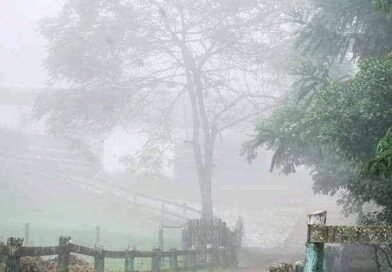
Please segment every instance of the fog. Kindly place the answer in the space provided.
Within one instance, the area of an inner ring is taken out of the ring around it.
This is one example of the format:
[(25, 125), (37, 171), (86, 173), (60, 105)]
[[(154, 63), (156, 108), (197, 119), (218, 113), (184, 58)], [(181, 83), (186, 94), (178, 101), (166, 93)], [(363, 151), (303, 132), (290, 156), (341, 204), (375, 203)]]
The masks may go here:
[[(352, 79), (359, 70), (356, 47), (351, 47), (341, 54), (333, 52), (321, 61), (309, 52), (320, 50), (327, 41), (320, 39), (314, 50), (313, 43), (304, 42), (318, 13), (332, 8), (311, 0), (318, 9), (305, 1), (223, 0), (200, 1), (180, 0), (124, 0), (0, 0), (0, 242), (7, 244), (7, 237), (24, 237), (26, 246), (57, 246), (59, 235), (70, 235), (74, 244), (92, 247), (99, 245), (106, 250), (123, 250), (131, 246), (147, 251), (158, 245), (162, 250), (200, 248), (210, 244), (209, 239), (187, 248), (184, 236), (188, 220), (202, 219), (195, 225), (220, 219), (236, 234), (242, 249), (234, 249), (235, 271), (262, 271), (280, 263), (292, 264), (304, 260), (307, 237), (307, 214), (326, 209), (328, 225), (356, 225), (363, 214), (369, 211), (380, 211), (389, 206), (374, 196), (364, 197), (348, 185), (357, 165), (373, 157), (376, 144), (366, 139), (369, 156), (359, 152), (347, 155), (347, 147), (356, 148), (349, 140), (367, 134), (362, 131), (341, 141), (327, 130), (335, 124), (343, 132), (344, 122), (355, 114), (342, 114), (338, 105), (326, 102), (330, 117), (340, 113), (343, 118), (325, 120), (327, 129), (323, 130), (319, 116), (296, 120), (325, 104), (311, 102), (318, 90), (330, 90), (325, 86), (346, 76)], [(300, 71), (310, 60), (317, 62), (311, 76)], [(142, 271), (151, 270), (148, 262), (136, 261), (135, 266)], [(105, 271), (118, 271), (118, 263), (105, 262)], [(354, 131), (365, 122), (355, 118), (354, 125), (348, 126), (347, 131)], [(385, 132), (381, 129), (373, 138), (378, 142)], [(230, 243), (223, 240), (214, 246), (218, 248)], [(83, 271), (90, 271), (92, 260), (88, 261)], [(366, 264), (366, 271), (382, 271)], [(308, 81), (327, 74), (327, 79)], [(306, 57), (301, 50), (301, 41), (305, 44)], [(332, 32), (334, 22), (324, 27)], [(333, 271), (355, 271), (335, 267)], [(383, 56), (378, 52), (362, 56)], [(239, 222), (244, 222), (238, 237)], [(359, 159), (347, 160), (358, 154)]]

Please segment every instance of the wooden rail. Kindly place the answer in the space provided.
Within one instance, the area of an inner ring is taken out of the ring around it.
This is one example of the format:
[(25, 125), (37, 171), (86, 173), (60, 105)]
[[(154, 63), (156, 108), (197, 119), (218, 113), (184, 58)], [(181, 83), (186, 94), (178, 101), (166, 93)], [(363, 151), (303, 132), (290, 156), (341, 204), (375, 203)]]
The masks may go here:
[[(94, 268), (96, 272), (104, 272), (104, 268), (105, 258), (114, 259), (124, 259), (124, 272), (135, 272), (135, 258), (151, 258), (151, 272), (157, 272), (164, 271), (161, 267), (162, 258), (169, 258), (170, 271), (174, 272), (179, 271), (201, 269), (224, 268), (229, 264), (225, 248), (217, 248), (209, 247), (204, 250), (198, 250), (194, 249), (188, 250), (180, 250), (172, 249), (168, 251), (164, 251), (157, 247), (152, 251), (140, 251), (133, 248), (122, 251), (105, 250), (99, 247), (91, 248), (71, 243), (71, 237), (59, 237), (59, 246), (35, 247), (23, 247), (23, 239), (12, 237), (7, 239), (7, 245), (0, 245), (0, 255), (7, 256), (7, 272), (20, 272), (20, 258), (29, 256), (32, 257), (58, 255), (58, 271), (69, 272), (70, 258), (71, 253), (94, 257)], [(186, 266), (179, 266), (178, 257), (185, 257), (192, 261)]]
[[(8, 255), (12, 254), (19, 257), (25, 257), (29, 256), (31, 257), (60, 255), (66, 253), (73, 253), (91, 257), (95, 257), (98, 251), (106, 258), (115, 259), (123, 259), (128, 256), (139, 258), (150, 258), (155, 257), (156, 253), (152, 251), (126, 250), (128, 251), (125, 251), (99, 250), (99, 248), (91, 248), (71, 243), (67, 243), (69, 244), (58, 246), (34, 247), (14, 247), (6, 245), (0, 245), (0, 255)], [(200, 254), (202, 254), (206, 251), (196, 250), (177, 250), (173, 251), (160, 251), (159, 253), (160, 257), (171, 257), (173, 254), (177, 256), (186, 256)]]
[(138, 208), (152, 211), (160, 214), (161, 220), (163, 222), (165, 217), (170, 217), (179, 220), (184, 221), (190, 218), (199, 218), (201, 214), (201, 209), (194, 208), (184, 202), (182, 203), (155, 196), (152, 196), (138, 192), (130, 192), (128, 188), (119, 187), (112, 189), (114, 188), (103, 186), (102, 184), (97, 186), (95, 182), (87, 182), (86, 179), (67, 176), (59, 174), (52, 173), (50, 174), (41, 174), (41, 176), (51, 180), (61, 180), (69, 184), (79, 187), (84, 190), (96, 194), (108, 194), (115, 195), (117, 199), (122, 199), (127, 202), (135, 208), (138, 209)]

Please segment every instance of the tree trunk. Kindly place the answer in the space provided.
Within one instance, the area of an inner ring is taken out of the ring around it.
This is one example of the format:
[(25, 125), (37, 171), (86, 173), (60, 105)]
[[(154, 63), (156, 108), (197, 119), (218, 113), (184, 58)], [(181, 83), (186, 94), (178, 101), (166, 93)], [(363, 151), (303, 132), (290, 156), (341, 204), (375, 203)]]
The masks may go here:
[[(210, 221), (213, 217), (212, 186), (212, 172), (214, 152), (215, 135), (212, 133), (205, 107), (203, 93), (202, 83), (200, 79), (200, 72), (196, 68), (191, 54), (185, 44), (184, 42), (180, 47), (183, 57), (188, 91), (191, 104), (193, 131), (193, 136), (192, 143), (195, 163), (196, 165), (200, 192), (202, 203), (202, 218)], [(185, 36), (183, 36), (183, 43), (185, 39)]]
[(212, 190), (212, 177), (211, 173), (209, 173), (204, 169), (203, 173), (198, 173), (199, 185), (202, 203), (202, 218), (207, 220), (211, 220), (213, 217), (213, 211)]

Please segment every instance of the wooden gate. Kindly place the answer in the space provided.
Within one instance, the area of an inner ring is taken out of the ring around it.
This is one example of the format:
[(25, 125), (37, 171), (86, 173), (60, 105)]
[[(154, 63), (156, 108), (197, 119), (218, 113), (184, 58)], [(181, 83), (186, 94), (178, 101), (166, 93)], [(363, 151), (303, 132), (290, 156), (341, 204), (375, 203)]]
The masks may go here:
[[(186, 224), (182, 232), (182, 244), (184, 250), (194, 249), (199, 250), (203, 250), (211, 248), (218, 249), (224, 249), (224, 254), (221, 256), (215, 256), (213, 262), (222, 263), (232, 266), (238, 266), (238, 259), (239, 251), (241, 247), (241, 243), (243, 231), (243, 220), (240, 216), (238, 219), (234, 230), (230, 230), (227, 226), (225, 222), (218, 218), (209, 221), (207, 220), (199, 219), (189, 220)], [(208, 262), (207, 256), (200, 255), (197, 260), (186, 259), (185, 262)]]

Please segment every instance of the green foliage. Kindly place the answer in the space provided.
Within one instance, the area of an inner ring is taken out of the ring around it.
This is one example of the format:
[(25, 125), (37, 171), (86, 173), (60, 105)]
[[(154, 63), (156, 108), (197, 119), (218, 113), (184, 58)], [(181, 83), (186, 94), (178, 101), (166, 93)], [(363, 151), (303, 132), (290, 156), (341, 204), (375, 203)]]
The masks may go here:
[(385, 178), (390, 178), (392, 175), (392, 131), (390, 128), (386, 135), (378, 144), (375, 158), (368, 162), (368, 163), (364, 169), (364, 173), (376, 176), (381, 176)]
[[(330, 81), (328, 85), (313, 94), (313, 99), (309, 102), (298, 100), (296, 95), (289, 96), (283, 105), (273, 112), (268, 119), (260, 121), (257, 127), (257, 138), (248, 145), (248, 150), (254, 150), (260, 145), (276, 151), (271, 167), (279, 167), (286, 173), (291, 173), (300, 165), (306, 165), (310, 170), (315, 182), (314, 187), (315, 191), (327, 194), (334, 194), (340, 189), (350, 188), (350, 192), (346, 197), (346, 203), (352, 204), (372, 200), (380, 205), (392, 207), (392, 202), (379, 201), (377, 197), (381, 190), (386, 197), (392, 193), (390, 183), (385, 179), (379, 179), (371, 183), (374, 193), (368, 192), (369, 183), (358, 183), (358, 178), (362, 165), (373, 157), (378, 144), (376, 159), (370, 162), (368, 168), (377, 173), (390, 169), (390, 152), (390, 137), (378, 143), (387, 130), (392, 127), (392, 57), (388, 55), (381, 58), (371, 58), (361, 61), (358, 67), (358, 72), (353, 79), (343, 82)], [(250, 160), (254, 157), (254, 153), (248, 152)], [(366, 197), (361, 196), (364, 192)]]
[(381, 222), (391, 224), (392, 222), (392, 201), (391, 197), (392, 191), (392, 132), (390, 128), (384, 138), (382, 138), (378, 144), (375, 156), (364, 165), (359, 176), (349, 187), (350, 191), (363, 202), (367, 202), (372, 201), (384, 208), (380, 211), (365, 217), (367, 222)]
[(390, 14), (392, 11), (392, 1), (390, 0), (376, 0), (375, 3), (375, 5), (376, 9), (380, 10), (386, 13), (386, 14)]
[(362, 61), (359, 66), (359, 71), (353, 80), (342, 84), (333, 82), (326, 88), (320, 91), (315, 102), (311, 118), (314, 118), (314, 122), (325, 124), (321, 127), (319, 137), (327, 144), (332, 144), (336, 146), (338, 154), (342, 157), (351, 160), (365, 160), (374, 154), (375, 146), (392, 124), (391, 118), (392, 114), (392, 98), (391, 94), (392, 72), (392, 59), (390, 55), (383, 58), (372, 58)]
[(327, 60), (328, 61), (315, 61), (308, 58), (303, 58), (296, 63), (293, 69), (290, 70), (291, 74), (295, 80), (292, 86), (296, 91), (297, 99), (301, 100), (305, 98), (311, 100), (315, 92), (321, 88), (325, 87), (329, 83), (330, 77), (329, 73), (330, 73), (331, 62)]
[[(307, 54), (320, 58), (331, 57), (340, 60), (347, 58), (356, 59), (371, 56), (380, 56), (391, 50), (392, 46), (392, 22), (382, 13), (374, 12), (374, 4), (372, 0), (311, 0), (310, 12), (304, 11), (311, 14), (306, 16), (307, 20), (302, 22), (299, 26), (298, 36), (296, 41), (298, 50)], [(378, 6), (382, 2), (387, 1), (378, 0)], [(384, 4), (383, 7), (388, 7)]]

